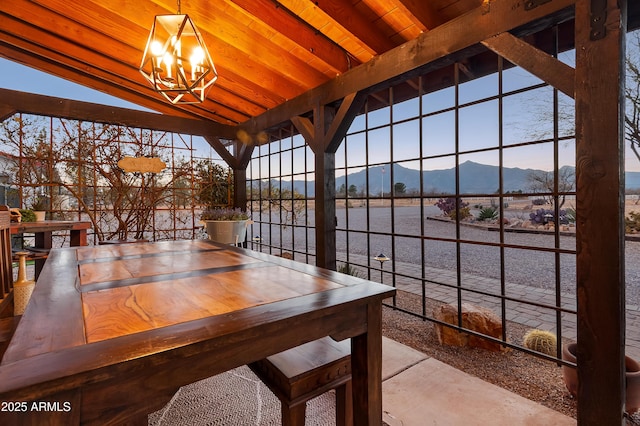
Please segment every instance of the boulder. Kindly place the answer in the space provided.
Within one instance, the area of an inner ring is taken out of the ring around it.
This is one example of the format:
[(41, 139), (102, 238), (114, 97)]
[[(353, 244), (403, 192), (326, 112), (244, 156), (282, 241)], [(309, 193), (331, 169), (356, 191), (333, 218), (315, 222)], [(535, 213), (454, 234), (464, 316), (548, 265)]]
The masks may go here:
[[(500, 318), (492, 311), (486, 308), (468, 303), (462, 303), (462, 327), (493, 337), (500, 339), (502, 336), (502, 324)], [(500, 344), (441, 325), (436, 323), (435, 328), (440, 343), (452, 346), (465, 346), (482, 348), (492, 351), (505, 351), (509, 348), (504, 347)], [(434, 310), (434, 318), (443, 322), (454, 325), (458, 325), (458, 318), (457, 305), (453, 304), (445, 304), (438, 307)]]

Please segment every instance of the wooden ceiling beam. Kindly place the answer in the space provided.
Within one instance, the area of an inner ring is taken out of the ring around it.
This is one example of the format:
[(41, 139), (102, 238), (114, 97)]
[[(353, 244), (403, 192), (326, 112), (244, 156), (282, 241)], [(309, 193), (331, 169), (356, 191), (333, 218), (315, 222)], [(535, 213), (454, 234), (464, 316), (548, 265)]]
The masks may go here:
[(486, 40), (481, 43), (512, 63), (519, 66), (548, 83), (568, 96), (574, 99), (575, 93), (575, 70), (568, 65), (562, 62), (550, 55), (536, 48), (530, 44), (508, 33), (503, 33)]
[(14, 107), (10, 105), (0, 104), (0, 123), (4, 121), (18, 112)]
[(372, 50), (378, 54), (391, 50), (396, 46), (392, 41), (382, 35), (382, 31), (372, 31), (373, 24), (362, 17), (359, 11), (353, 5), (351, 0), (314, 0), (315, 7), (319, 8), (336, 22), (351, 33), (357, 38), (368, 46)]
[(436, 9), (433, 2), (421, 0), (399, 0), (399, 2), (405, 10), (412, 15), (429, 30), (430, 30), (440, 25), (445, 22)]
[(0, 111), (7, 111), (11, 109), (15, 111), (30, 114), (78, 120), (113, 124), (187, 134), (203, 136), (217, 135), (226, 138), (234, 138), (236, 133), (235, 127), (204, 120), (191, 119), (107, 106), (98, 104), (33, 94), (4, 89), (0, 89)]
[[(350, 56), (356, 58), (363, 63), (369, 61), (375, 54), (374, 50), (356, 37), (347, 29), (334, 20), (311, 1), (289, 0), (272, 0), (280, 7), (285, 8), (312, 27), (316, 29), (348, 52)], [(376, 28), (372, 24), (371, 29)]]
[(343, 72), (361, 63), (355, 58), (350, 58), (346, 51), (329, 39), (309, 26), (281, 7), (277, 7), (273, 0), (229, 0), (252, 16), (282, 34), (338, 71)]
[[(234, 60), (241, 68), (255, 67), (257, 73), (269, 70), (287, 80), (289, 85), (297, 85), (303, 90), (309, 87), (313, 87), (327, 81), (328, 77), (319, 70), (309, 64), (297, 55), (293, 55), (280, 44), (254, 29), (232, 15), (224, 13), (223, 2), (196, 2), (190, 8), (194, 14), (193, 18), (201, 32), (219, 40), (225, 44), (232, 47), (238, 52)], [(215, 52), (217, 46), (206, 43)], [(224, 45), (222, 49), (228, 49)], [(220, 16), (224, 14), (224, 19)], [(237, 30), (242, 27), (242, 31)]]
[[(492, 1), (490, 9), (479, 7), (424, 34), (419, 37), (375, 58), (364, 64), (261, 115), (253, 118), (240, 126), (252, 134), (279, 125), (293, 117), (307, 114), (314, 105), (326, 105), (343, 98), (348, 94), (363, 91), (372, 92), (378, 90), (384, 85), (389, 86), (400, 80), (413, 77), (444, 66), (439, 60), (451, 62), (451, 54), (470, 48), (491, 37), (555, 14), (561, 11), (572, 14), (571, 8), (576, 0), (552, 0), (526, 12), (522, 7), (514, 9), (509, 1)], [(550, 25), (548, 19), (544, 25)]]

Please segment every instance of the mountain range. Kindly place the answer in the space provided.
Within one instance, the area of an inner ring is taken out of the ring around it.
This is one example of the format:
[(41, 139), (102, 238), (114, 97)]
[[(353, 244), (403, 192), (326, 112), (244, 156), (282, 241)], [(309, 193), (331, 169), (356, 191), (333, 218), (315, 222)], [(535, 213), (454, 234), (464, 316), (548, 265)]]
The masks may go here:
[[(499, 185), (499, 167), (467, 161), (459, 165), (458, 171), (460, 179), (460, 194), (492, 194), (498, 191)], [(456, 168), (423, 171), (424, 192), (428, 194), (455, 193), (455, 186)], [(502, 168), (503, 192), (531, 192), (530, 183), (530, 177), (532, 173), (546, 173), (541, 170), (532, 169), (506, 168)], [(391, 188), (389, 165), (373, 166), (368, 168), (369, 180), (369, 195), (380, 195), (381, 186), (385, 193), (390, 192)], [(395, 163), (393, 167), (394, 182), (404, 183), (407, 193), (419, 192), (421, 171), (404, 167)], [(336, 190), (343, 185), (347, 188), (354, 184), (359, 194), (366, 187), (367, 177), (367, 169), (336, 178)], [(626, 172), (626, 189), (640, 189), (640, 172)], [(296, 192), (305, 194), (305, 182), (300, 180), (288, 181), (282, 180), (282, 189), (291, 189), (291, 183)], [(306, 181), (306, 195), (313, 198), (315, 191), (315, 181)], [(559, 172), (573, 172), (575, 168), (568, 166), (563, 166)], [(278, 180), (272, 180), (272, 185), (278, 186)]]

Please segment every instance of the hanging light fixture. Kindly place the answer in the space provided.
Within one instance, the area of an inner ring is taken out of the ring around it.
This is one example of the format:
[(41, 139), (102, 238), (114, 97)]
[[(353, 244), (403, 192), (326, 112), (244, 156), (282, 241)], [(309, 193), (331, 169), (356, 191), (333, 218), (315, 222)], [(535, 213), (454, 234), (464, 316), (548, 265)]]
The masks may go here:
[(187, 14), (181, 14), (180, 5), (180, 0), (177, 0), (178, 13), (174, 15), (157, 15), (150, 33), (139, 70), (150, 83), (156, 91), (163, 95), (171, 104), (183, 104), (200, 103), (204, 101), (207, 92), (217, 79), (218, 75), (213, 62), (197, 28)]

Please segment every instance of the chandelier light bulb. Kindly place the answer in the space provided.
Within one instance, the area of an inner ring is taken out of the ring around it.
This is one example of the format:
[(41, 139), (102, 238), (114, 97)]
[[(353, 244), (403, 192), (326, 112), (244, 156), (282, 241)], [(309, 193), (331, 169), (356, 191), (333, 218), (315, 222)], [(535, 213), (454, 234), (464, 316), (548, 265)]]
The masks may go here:
[(161, 57), (163, 56), (163, 45), (159, 41), (155, 40), (151, 43), (150, 48), (152, 56)]

